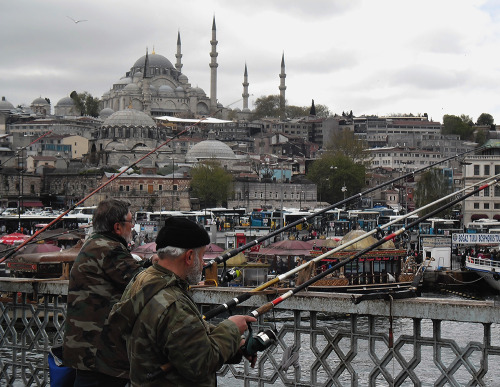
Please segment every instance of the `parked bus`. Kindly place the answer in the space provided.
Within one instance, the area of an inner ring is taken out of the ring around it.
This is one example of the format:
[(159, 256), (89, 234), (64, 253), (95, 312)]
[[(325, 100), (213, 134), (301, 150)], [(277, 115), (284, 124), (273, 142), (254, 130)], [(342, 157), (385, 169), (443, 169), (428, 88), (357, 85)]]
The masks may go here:
[(489, 233), (491, 229), (496, 229), (500, 228), (500, 222), (495, 219), (479, 219), (468, 223), (466, 226), (467, 233)]

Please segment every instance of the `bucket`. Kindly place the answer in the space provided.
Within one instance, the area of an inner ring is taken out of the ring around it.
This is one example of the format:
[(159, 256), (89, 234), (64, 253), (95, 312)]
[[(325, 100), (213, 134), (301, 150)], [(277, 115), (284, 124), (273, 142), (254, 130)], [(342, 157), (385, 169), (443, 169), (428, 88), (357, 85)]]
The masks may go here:
[(72, 387), (76, 376), (76, 370), (72, 368), (63, 365), (63, 356), (62, 345), (59, 346), (51, 347), (49, 351), (48, 358), (50, 381), (50, 387)]

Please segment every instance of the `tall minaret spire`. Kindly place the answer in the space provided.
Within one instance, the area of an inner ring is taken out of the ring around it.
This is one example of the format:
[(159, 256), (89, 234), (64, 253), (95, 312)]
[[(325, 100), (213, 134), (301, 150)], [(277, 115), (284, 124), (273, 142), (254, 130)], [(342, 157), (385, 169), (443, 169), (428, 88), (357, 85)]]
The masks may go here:
[(243, 95), (242, 93), (243, 101), (243, 111), (248, 110), (248, 96), (249, 98), (248, 88), (249, 84), (248, 81), (247, 64), (245, 62), (244, 76), (244, 80), (242, 84), (243, 86)]
[(182, 66), (183, 66), (181, 62), (182, 55), (181, 50), (181, 46), (180, 31), (178, 31), (177, 44), (177, 52), (175, 56), (177, 60), (175, 66), (178, 71), (181, 72)]
[(147, 78), (147, 72), (149, 65), (148, 48), (146, 48), (146, 52), (145, 61), (144, 65), (143, 78)]
[(279, 76), (280, 78), (280, 84), (279, 88), (280, 92), (280, 114), (281, 118), (285, 118), (285, 101), (286, 103), (285, 94), (286, 87), (285, 85), (285, 81), (286, 75), (285, 70), (284, 51), (282, 55), (281, 68), (281, 72)]
[(216, 50), (217, 43), (216, 36), (216, 31), (215, 14), (213, 20), (212, 30), (211, 49), (210, 55), (211, 61), (209, 65), (211, 70), (210, 93), (210, 99), (211, 111), (214, 112), (217, 108), (217, 66), (218, 68), (217, 59), (218, 54)]
[(150, 79), (149, 81), (150, 75), (148, 74), (149, 62), (148, 50), (146, 47), (146, 52), (143, 77), (142, 83), (143, 105), (143, 111), (148, 114), (151, 114), (151, 103), (152, 99), (150, 87)]

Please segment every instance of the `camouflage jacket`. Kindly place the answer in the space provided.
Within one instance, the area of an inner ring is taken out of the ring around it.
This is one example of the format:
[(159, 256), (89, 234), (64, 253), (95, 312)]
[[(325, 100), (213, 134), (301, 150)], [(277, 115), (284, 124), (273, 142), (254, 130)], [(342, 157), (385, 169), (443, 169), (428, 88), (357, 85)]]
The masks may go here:
[[(240, 346), (241, 336), (237, 327), (232, 321), (226, 320), (215, 326), (204, 321), (196, 305), (188, 293), (188, 283), (166, 269), (156, 264), (137, 275), (124, 293), (121, 301), (114, 306), (109, 317), (110, 326), (125, 338), (130, 362), (130, 378), (133, 386), (216, 386), (216, 371), (225, 363), (236, 357)], [(159, 372), (161, 365), (169, 364), (168, 372)]]
[[(127, 373), (115, 374), (103, 371), (96, 366), (96, 354), (103, 346), (101, 338), (101, 333), (113, 305), (119, 301), (126, 286), (136, 273), (141, 270), (142, 264), (134, 259), (128, 249), (125, 239), (113, 233), (93, 233), (82, 247), (75, 261), (70, 273), (67, 303), (67, 315), (65, 325), (65, 334), (63, 346), (64, 365), (83, 370), (96, 370), (107, 373), (113, 376), (127, 377)], [(127, 362), (127, 357), (124, 353), (115, 355)]]

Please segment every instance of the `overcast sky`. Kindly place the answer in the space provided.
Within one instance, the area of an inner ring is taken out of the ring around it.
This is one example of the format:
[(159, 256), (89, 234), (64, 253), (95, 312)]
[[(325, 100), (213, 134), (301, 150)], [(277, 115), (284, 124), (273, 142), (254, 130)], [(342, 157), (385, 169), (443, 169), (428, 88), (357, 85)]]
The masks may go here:
[[(285, 54), (286, 74), (286, 99), (290, 105), (309, 106), (312, 99), (327, 106), (333, 114), (352, 110), (355, 116), (366, 114), (387, 115), (398, 113), (428, 114), (435, 121), (442, 122), (443, 114), (468, 115), (475, 121), (481, 113), (490, 113), (500, 125), (500, 2), (496, 0), (223, 0), (75, 0), (67, 1), (14, 0), (2, 2), (0, 17), (0, 94), (14, 105), (29, 104), (37, 97), (51, 98), (52, 106), (72, 91), (87, 91), (99, 98), (145, 53), (147, 47), (175, 63), (177, 32), (181, 33), (183, 73), (187, 75), (192, 86), (199, 86), (210, 95), (210, 46), (212, 18), (216, 18), (218, 47), (218, 101), (226, 106), (243, 108), (241, 99), (244, 65), (248, 66), (250, 105), (260, 96), (278, 94), (281, 54)], [(75, 23), (69, 17), (88, 21)]]

